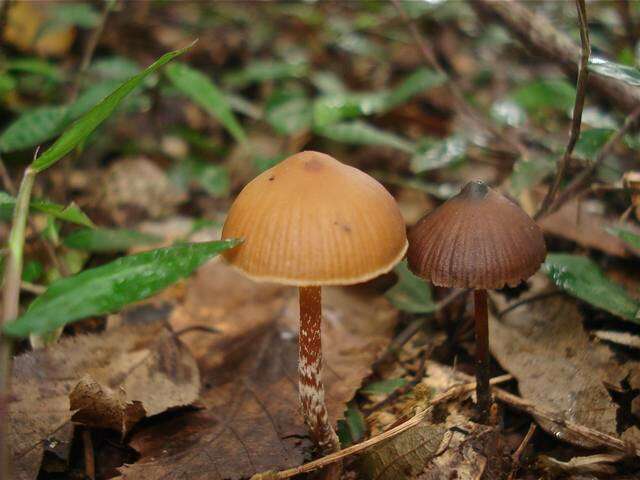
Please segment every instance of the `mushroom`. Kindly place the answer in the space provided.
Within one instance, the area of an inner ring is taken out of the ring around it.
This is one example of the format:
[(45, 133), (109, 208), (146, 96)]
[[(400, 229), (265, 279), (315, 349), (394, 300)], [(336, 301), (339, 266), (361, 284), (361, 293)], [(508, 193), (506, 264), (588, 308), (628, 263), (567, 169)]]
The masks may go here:
[(344, 164), (323, 153), (306, 151), (293, 155), (261, 174), (244, 187), (232, 205), (223, 228), (222, 238), (244, 238), (242, 245), (223, 253), (226, 260), (250, 279), (299, 287), (300, 324), (299, 339), (299, 391), (303, 416), (315, 444), (325, 453), (339, 450), (338, 437), (329, 422), (321, 376), (322, 355), (321, 348), (321, 285), (346, 285), (364, 282), (389, 271), (405, 254), (407, 247), (405, 224), (395, 201), (380, 183), (360, 170)]
[(414, 273), (438, 286), (453, 288), (474, 288), (474, 301), (476, 352), (477, 405), (482, 421), (486, 421), (491, 403), (489, 379), (489, 342), (487, 300), (486, 289), (499, 289), (506, 285), (515, 286), (532, 275), (538, 270), (546, 255), (546, 249), (542, 232), (535, 222), (518, 206), (480, 181), (474, 181), (467, 184), (458, 195), (454, 196), (438, 208), (424, 216), (409, 232), (408, 265)]

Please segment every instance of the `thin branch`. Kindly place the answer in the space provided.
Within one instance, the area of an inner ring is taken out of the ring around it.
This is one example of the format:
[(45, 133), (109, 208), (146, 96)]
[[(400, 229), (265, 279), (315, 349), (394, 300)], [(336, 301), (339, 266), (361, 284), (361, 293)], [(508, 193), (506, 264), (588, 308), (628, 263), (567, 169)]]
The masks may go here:
[(101, 36), (104, 30), (105, 25), (110, 12), (113, 8), (115, 4), (115, 0), (103, 0), (104, 3), (99, 23), (92, 32), (90, 38), (85, 46), (79, 68), (74, 80), (69, 97), (70, 102), (74, 102), (77, 97), (83, 77), (90, 64)]
[[(434, 406), (450, 401), (473, 391), (476, 385), (474, 380), (467, 383), (454, 386), (443, 393), (436, 396), (432, 399), (430, 405), (424, 410), (418, 413), (404, 422), (380, 434), (355, 445), (294, 468), (277, 472), (267, 472), (254, 475), (251, 480), (269, 480), (290, 478), (303, 473), (308, 473), (317, 470), (341, 460), (346, 457), (360, 453), (375, 445), (398, 435), (421, 423), (433, 410)], [(502, 383), (513, 379), (512, 375), (502, 375), (491, 380), (492, 385)]]
[(563, 205), (573, 198), (579, 195), (585, 190), (589, 188), (590, 181), (604, 161), (610, 154), (619, 141), (637, 124), (640, 117), (640, 103), (627, 117), (623, 125), (607, 142), (600, 151), (592, 164), (575, 177), (561, 193), (545, 214), (546, 215), (550, 214), (556, 211)]
[(579, 20), (579, 24), (581, 43), (581, 54), (576, 89), (576, 93), (569, 139), (562, 157), (558, 165), (556, 175), (553, 182), (549, 188), (540, 208), (534, 218), (540, 218), (549, 208), (553, 201), (566, 174), (575, 145), (580, 135), (582, 115), (586, 93), (587, 82), (589, 74), (588, 65), (591, 52), (588, 24), (585, 0), (575, 0)]
[(521, 443), (512, 456), (512, 464), (511, 471), (509, 475), (507, 480), (514, 480), (520, 467), (522, 455), (527, 446), (536, 430), (537, 427), (535, 423), (531, 423), (530, 426)]

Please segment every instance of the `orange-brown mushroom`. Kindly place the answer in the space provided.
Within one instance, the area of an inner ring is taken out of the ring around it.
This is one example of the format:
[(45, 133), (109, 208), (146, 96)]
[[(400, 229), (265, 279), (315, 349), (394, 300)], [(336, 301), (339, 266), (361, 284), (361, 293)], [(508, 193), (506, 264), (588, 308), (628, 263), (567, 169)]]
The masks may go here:
[(345, 285), (364, 282), (390, 270), (404, 256), (407, 246), (404, 221), (392, 196), (376, 180), (359, 170), (341, 163), (329, 156), (318, 152), (306, 151), (292, 156), (258, 176), (243, 189), (231, 207), (223, 229), (222, 238), (244, 238), (243, 244), (224, 253), (225, 259), (251, 279), (295, 286), (299, 287), (300, 315), (299, 358), (299, 385), (303, 416), (314, 441), (325, 453), (339, 449), (338, 439), (328, 419), (320, 373), (322, 360), (320, 331), (321, 321), (321, 285)]
[(476, 367), (478, 408), (485, 419), (490, 405), (488, 327), (486, 290), (516, 285), (528, 278), (538, 270), (546, 255), (546, 249), (542, 232), (535, 222), (519, 207), (503, 196), (491, 189), (483, 182), (475, 181), (467, 184), (461, 192), (424, 217), (411, 229), (409, 236), (408, 265), (414, 273), (438, 286), (475, 289)]

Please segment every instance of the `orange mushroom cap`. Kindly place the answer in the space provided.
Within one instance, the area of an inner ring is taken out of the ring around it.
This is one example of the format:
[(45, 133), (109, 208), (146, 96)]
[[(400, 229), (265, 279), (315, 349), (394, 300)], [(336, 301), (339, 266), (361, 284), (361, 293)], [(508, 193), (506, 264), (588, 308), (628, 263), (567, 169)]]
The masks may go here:
[(409, 248), (407, 256), (410, 269), (417, 275), (430, 281), (437, 286), (464, 288), (487, 289), (501, 288), (506, 285), (513, 286), (528, 278), (536, 272), (546, 256), (546, 249), (541, 229), (521, 208), (482, 182), (469, 182), (461, 192), (421, 219), (409, 232)]
[(311, 151), (305, 151), (292, 156), (261, 174), (244, 187), (232, 205), (223, 228), (222, 238), (244, 238), (243, 243), (223, 254), (227, 261), (254, 280), (267, 281), (296, 286), (344, 285), (364, 282), (390, 270), (405, 254), (407, 247), (405, 223), (394, 199), (380, 183), (360, 170), (346, 165), (325, 154)]

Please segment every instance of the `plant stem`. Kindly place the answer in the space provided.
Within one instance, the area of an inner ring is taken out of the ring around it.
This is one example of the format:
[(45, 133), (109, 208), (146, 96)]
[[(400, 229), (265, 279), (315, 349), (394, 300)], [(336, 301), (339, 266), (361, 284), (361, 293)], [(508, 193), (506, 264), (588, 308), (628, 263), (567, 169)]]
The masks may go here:
[(474, 305), (475, 323), (476, 349), (475, 353), (476, 361), (476, 383), (477, 406), (481, 421), (486, 424), (491, 403), (489, 361), (489, 340), (488, 321), (487, 294), (486, 290), (474, 290)]
[(321, 450), (325, 454), (334, 452), (340, 449), (338, 437), (330, 424), (326, 407), (324, 389), (321, 379), (322, 357), (321, 334), (321, 321), (322, 317), (321, 302), (321, 287), (299, 287), (300, 316), (299, 353), (299, 391), (303, 416), (313, 441)]
[[(19, 301), (23, 260), (24, 241), (31, 194), (35, 180), (36, 172), (29, 167), (25, 172), (17, 197), (8, 244), (8, 250), (3, 297), (3, 308), (2, 325), (12, 321), (18, 316)], [(10, 478), (11, 462), (8, 442), (8, 417), (12, 354), (12, 343), (9, 338), (0, 334), (0, 478)]]

